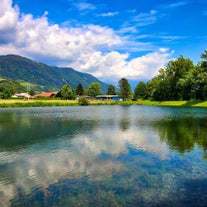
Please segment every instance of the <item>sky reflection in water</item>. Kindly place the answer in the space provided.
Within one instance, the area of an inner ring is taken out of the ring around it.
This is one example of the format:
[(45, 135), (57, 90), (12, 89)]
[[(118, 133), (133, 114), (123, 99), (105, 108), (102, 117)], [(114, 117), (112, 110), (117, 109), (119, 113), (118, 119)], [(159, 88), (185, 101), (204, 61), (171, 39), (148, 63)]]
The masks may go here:
[(191, 109), (136, 106), (105, 106), (91, 107), (73, 107), (10, 109), (1, 109), (0, 116), (0, 206), (118, 206), (203, 206), (207, 200), (207, 178), (206, 174), (207, 168), (206, 154), (207, 144), (206, 134), (207, 130), (207, 111), (203, 109)]

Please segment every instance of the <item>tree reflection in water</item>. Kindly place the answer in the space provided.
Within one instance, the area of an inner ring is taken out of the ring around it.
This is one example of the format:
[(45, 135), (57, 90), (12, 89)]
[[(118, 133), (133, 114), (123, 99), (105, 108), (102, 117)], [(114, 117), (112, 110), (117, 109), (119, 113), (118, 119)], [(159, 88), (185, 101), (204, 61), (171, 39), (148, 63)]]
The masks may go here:
[(204, 158), (206, 158), (207, 156), (207, 119), (201, 118), (203, 119), (190, 117), (180, 117), (172, 119), (168, 120), (169, 119), (164, 119), (154, 123), (153, 126), (158, 130), (161, 141), (163, 141), (167, 142), (167, 143), (171, 149), (179, 151), (182, 155), (183, 153), (192, 151), (194, 149), (195, 145), (198, 145), (205, 153)]

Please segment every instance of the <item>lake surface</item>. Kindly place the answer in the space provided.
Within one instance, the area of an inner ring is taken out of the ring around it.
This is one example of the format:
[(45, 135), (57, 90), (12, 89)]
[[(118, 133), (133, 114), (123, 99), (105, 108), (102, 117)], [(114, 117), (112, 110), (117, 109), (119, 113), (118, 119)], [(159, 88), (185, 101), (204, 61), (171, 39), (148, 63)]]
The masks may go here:
[(84, 107), (57, 107), (0, 109), (0, 207), (10, 206), (14, 207), (55, 206), (82, 207), (117, 206), (164, 207), (168, 206), (177, 207), (190, 206), (195, 207), (206, 206), (207, 200), (207, 109), (145, 106), (88, 106)]

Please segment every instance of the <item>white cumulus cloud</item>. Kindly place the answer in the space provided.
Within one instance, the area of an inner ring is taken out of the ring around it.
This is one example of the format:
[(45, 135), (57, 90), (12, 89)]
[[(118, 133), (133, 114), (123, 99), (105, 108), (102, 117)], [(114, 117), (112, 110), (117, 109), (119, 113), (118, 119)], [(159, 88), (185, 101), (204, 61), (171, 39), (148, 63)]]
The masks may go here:
[(18, 21), (18, 17), (19, 13), (18, 7), (12, 7), (12, 0), (3, 0), (1, 1), (0, 12), (0, 43), (6, 43), (10, 41), (13, 37), (13, 33), (15, 32), (16, 25)]
[[(162, 65), (168, 61), (171, 53), (168, 49), (161, 48), (140, 57), (129, 59), (129, 53), (125, 52), (121, 52), (118, 49), (126, 48), (130, 40), (126, 41), (126, 37), (117, 33), (116, 31), (111, 28), (91, 24), (71, 27), (67, 26), (63, 27), (57, 24), (50, 24), (47, 18), (47, 11), (40, 17), (36, 18), (31, 14), (21, 14), (20, 9), (16, 6), (12, 6), (12, 0), (1, 0), (0, 17), (0, 55), (13, 53), (52, 65), (72, 67), (78, 71), (90, 73), (98, 78), (107, 82), (116, 81), (122, 77), (133, 79), (143, 78), (148, 79), (152, 77)], [(153, 15), (154, 11), (150, 13)]]

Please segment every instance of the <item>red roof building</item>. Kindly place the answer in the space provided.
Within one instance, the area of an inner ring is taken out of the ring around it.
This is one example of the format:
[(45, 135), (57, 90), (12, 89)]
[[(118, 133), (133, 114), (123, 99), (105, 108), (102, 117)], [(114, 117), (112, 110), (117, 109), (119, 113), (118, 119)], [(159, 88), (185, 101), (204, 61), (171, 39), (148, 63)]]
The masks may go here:
[(36, 94), (35, 93), (34, 98), (39, 97), (44, 97), (51, 98), (55, 97), (56, 93), (57, 92), (42, 92), (44, 93)]

